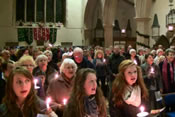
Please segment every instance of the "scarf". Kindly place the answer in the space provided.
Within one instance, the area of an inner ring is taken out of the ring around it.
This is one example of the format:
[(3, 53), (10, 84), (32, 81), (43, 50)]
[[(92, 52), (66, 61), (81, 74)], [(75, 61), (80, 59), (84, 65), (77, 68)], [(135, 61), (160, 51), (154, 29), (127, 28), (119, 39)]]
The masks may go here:
[(90, 97), (85, 97), (84, 101), (85, 111), (87, 115), (86, 116), (94, 117), (98, 117), (97, 104), (95, 98), (95, 96), (88, 96)]
[[(166, 89), (166, 92), (168, 90), (169, 84), (168, 84), (167, 65), (168, 63), (166, 59), (164, 60), (164, 62), (163, 62), (163, 67), (162, 67), (162, 76), (163, 76), (163, 80), (165, 84), (165, 89)], [(169, 64), (170, 65), (170, 76), (171, 76), (171, 83), (173, 83), (174, 82), (174, 75), (175, 75), (174, 71), (173, 71), (173, 65), (175, 66), (175, 62)], [(173, 64), (174, 63), (174, 64)]]
[(141, 103), (141, 90), (139, 86), (133, 86), (135, 87), (129, 86), (126, 88), (126, 90), (123, 96), (123, 99), (127, 104), (132, 105), (136, 107), (138, 107)]

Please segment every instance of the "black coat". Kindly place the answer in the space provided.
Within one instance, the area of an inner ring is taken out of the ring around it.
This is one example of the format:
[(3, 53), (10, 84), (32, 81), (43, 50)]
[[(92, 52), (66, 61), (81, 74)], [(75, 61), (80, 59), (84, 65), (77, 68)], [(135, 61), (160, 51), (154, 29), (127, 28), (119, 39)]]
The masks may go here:
[(2, 73), (0, 73), (0, 105), (2, 102), (2, 100), (5, 95), (5, 92), (6, 82), (3, 78), (2, 80)]
[[(128, 105), (127, 103), (123, 102), (124, 103), (120, 106), (119, 107), (115, 106), (115, 104), (112, 100), (112, 98), (109, 103), (109, 107), (110, 117), (137, 117), (137, 115), (140, 111), (140, 107), (139, 109), (140, 105), (139, 107), (136, 107), (132, 105)], [(141, 105), (145, 107), (145, 112), (150, 112), (149, 105), (148, 107), (148, 102), (143, 100), (142, 98), (141, 103)]]
[(84, 57), (83, 58), (82, 62), (81, 63), (77, 63), (74, 58), (73, 56), (73, 59), (77, 65), (78, 67), (77, 71), (83, 68), (90, 68), (95, 69), (94, 65), (88, 60)]

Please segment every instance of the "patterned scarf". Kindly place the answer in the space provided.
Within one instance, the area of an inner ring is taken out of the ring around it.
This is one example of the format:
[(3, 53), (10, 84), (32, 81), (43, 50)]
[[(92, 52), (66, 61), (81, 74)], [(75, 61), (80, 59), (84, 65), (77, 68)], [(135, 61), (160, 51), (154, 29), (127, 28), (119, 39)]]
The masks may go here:
[(97, 112), (98, 108), (97, 110), (97, 104), (95, 98), (95, 96), (88, 96), (90, 97), (85, 97), (84, 102), (85, 107), (85, 111), (87, 115), (85, 116), (92, 117), (98, 117), (98, 110)]

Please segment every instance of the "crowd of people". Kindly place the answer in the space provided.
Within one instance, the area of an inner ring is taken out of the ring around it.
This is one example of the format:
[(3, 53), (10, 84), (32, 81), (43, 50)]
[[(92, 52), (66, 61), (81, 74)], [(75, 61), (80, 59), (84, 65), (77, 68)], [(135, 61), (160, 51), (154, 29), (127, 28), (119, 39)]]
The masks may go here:
[[(159, 114), (162, 104), (159, 99), (158, 95), (175, 92), (175, 48), (163, 48), (160, 44), (156, 49), (140, 48), (136, 50), (129, 45), (126, 50), (117, 45), (113, 47), (105, 48), (99, 46), (93, 47), (70, 47), (70, 49), (57, 47), (36, 48), (30, 47), (12, 48), (6, 48), (0, 51), (0, 117), (35, 117), (41, 114), (45, 114), (51, 117), (108, 117), (106, 116), (115, 117), (135, 117), (140, 111), (140, 107), (143, 105), (150, 114), (148, 116)], [(50, 97), (51, 101), (48, 105), (46, 100)]]

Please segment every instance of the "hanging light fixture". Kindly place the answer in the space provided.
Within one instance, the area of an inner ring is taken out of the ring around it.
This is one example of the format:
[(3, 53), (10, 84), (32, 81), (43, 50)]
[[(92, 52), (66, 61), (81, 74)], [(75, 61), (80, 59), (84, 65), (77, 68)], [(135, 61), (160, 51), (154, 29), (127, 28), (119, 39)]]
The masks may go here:
[(166, 26), (168, 29), (168, 31), (173, 31), (175, 27), (175, 9), (171, 8), (173, 7), (173, 0), (169, 0), (170, 5), (168, 6), (170, 6), (170, 10), (168, 14), (166, 16)]

